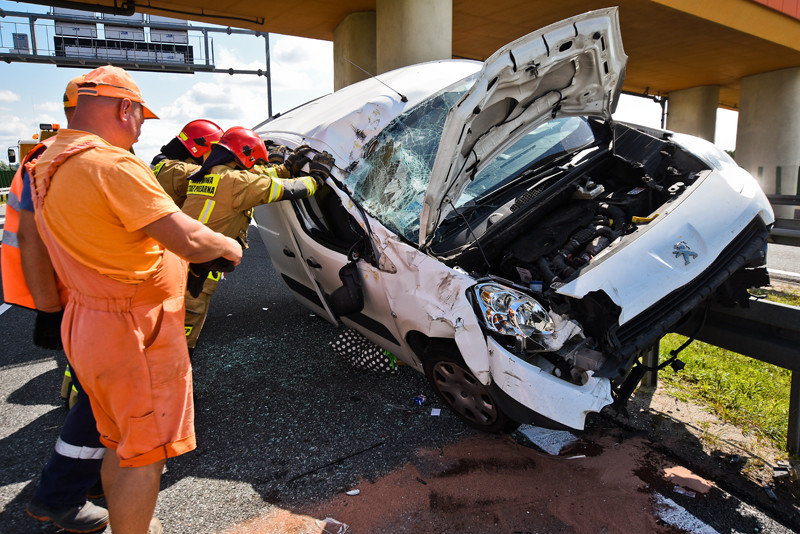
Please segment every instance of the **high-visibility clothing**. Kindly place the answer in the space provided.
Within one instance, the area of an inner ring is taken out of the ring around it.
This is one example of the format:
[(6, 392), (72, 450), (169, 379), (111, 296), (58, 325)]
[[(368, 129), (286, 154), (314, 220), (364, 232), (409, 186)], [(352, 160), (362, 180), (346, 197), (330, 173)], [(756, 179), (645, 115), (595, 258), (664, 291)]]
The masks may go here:
[[(249, 170), (241, 170), (228, 165), (218, 165), (211, 168), (202, 180), (189, 183), (185, 202), (182, 207), (183, 212), (205, 224), (211, 229), (237, 240), (247, 249), (247, 233), (254, 206), (286, 199), (304, 198), (316, 193), (317, 183), (310, 177), (291, 179), (290, 171), (283, 165), (268, 166), (258, 165)], [(185, 295), (186, 317), (184, 322), (188, 348), (195, 348), (210, 307), (210, 299), (216, 290), (222, 274), (211, 272), (205, 281), (200, 295), (194, 297), (187, 291)]]
[(196, 172), (201, 166), (189, 160), (184, 161), (171, 159), (162, 159), (156, 165), (152, 166), (152, 169), (162, 187), (171, 197), (178, 207), (182, 207), (185, 201), (188, 184), (188, 177)]
[(249, 170), (238, 169), (228, 165), (218, 165), (211, 168), (202, 179), (191, 182), (188, 187), (186, 200), (182, 208), (183, 212), (199, 220), (213, 230), (240, 241), (247, 248), (247, 230), (252, 217), (252, 209), (256, 206), (282, 200), (305, 198), (315, 194), (318, 184), (309, 176), (292, 179), (282, 178), (289, 175), (284, 165), (271, 167), (258, 165)]
[[(126, 152), (112, 147), (96, 136), (81, 131), (61, 138), (61, 131), (55, 144), (41, 156), (34, 173), (36, 219), (57, 273), (70, 290), (61, 328), (64, 350), (91, 403), (103, 445), (116, 450), (122, 468), (147, 465), (195, 449), (191, 367), (183, 332), (186, 263), (140, 230), (151, 222), (149, 212), (159, 213), (161, 217), (178, 210), (173, 201), (164, 193), (149, 168)], [(118, 258), (122, 269), (97, 269), (105, 265), (91, 256), (107, 255), (109, 247), (93, 249), (74, 247), (74, 241), (86, 241), (89, 232), (104, 236), (117, 235), (142, 257), (157, 249), (157, 261), (139, 257)], [(71, 186), (82, 181), (82, 203), (63, 219), (56, 217), (67, 203), (75, 204)], [(146, 272), (128, 273), (123, 269), (137, 269), (144, 266)], [(117, 202), (126, 194), (132, 202)], [(94, 194), (96, 190), (104, 191), (106, 196)], [(109, 212), (118, 219), (110, 221)]]
[[(147, 165), (128, 151), (112, 146), (97, 136), (73, 129), (61, 129), (50, 148), (37, 160), (36, 173), (44, 165), (58, 164), (60, 179), (50, 184), (49, 194), (54, 196), (48, 203), (45, 217), (60, 244), (80, 262), (102, 274), (129, 284), (137, 284), (153, 275), (162, 259), (163, 247), (142, 230), (145, 226), (180, 210), (164, 191)], [(36, 203), (45, 185), (36, 177), (33, 198)], [(62, 154), (66, 148), (85, 148), (78, 156)]]
[[(35, 304), (31, 293), (24, 276), (19, 245), (18, 236), (23, 189), (23, 171), (28, 163), (33, 163), (52, 142), (54, 138), (50, 138), (36, 145), (23, 159), (12, 180), (8, 196), (2, 242), (0, 249), (0, 269), (2, 269), (2, 280), (4, 300), (7, 303), (35, 309)], [(66, 301), (65, 286), (59, 283), (58, 287), (62, 297), (62, 303)]]

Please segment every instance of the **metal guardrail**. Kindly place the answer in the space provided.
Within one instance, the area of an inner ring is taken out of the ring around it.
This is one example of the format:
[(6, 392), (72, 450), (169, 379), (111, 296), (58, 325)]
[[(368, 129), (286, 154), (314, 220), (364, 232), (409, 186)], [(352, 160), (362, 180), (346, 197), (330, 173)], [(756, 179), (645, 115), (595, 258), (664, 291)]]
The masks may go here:
[[(787, 449), (792, 455), (800, 454), (800, 307), (791, 306), (764, 300), (753, 299), (749, 301), (749, 308), (729, 308), (716, 303), (710, 304), (702, 328), (697, 329), (703, 319), (699, 314), (674, 331), (680, 335), (693, 336), (697, 340), (768, 363), (787, 369), (792, 371), (787, 439)], [(645, 357), (645, 363), (651, 367), (658, 363), (658, 351), (652, 351)], [(655, 386), (655, 377), (651, 373), (647, 380), (648, 385)]]

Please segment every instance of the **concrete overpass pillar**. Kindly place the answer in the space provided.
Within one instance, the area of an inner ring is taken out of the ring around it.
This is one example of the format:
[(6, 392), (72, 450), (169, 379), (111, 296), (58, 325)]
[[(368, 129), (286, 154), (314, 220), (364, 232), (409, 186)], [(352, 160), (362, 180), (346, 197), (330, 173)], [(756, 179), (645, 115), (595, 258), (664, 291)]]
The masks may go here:
[(351, 13), (334, 29), (333, 38), (334, 73), (334, 91), (338, 89), (377, 74), (376, 57), (376, 13), (372, 11)]
[(378, 73), (386, 72), (404, 66), (427, 61), (452, 58), (452, 0), (376, 0), (377, 24), (377, 67)]
[(705, 139), (714, 143), (715, 134), (717, 109), (719, 100), (719, 86), (712, 85), (695, 87), (683, 90), (669, 92), (668, 99), (667, 129), (682, 133), (694, 135)]
[[(798, 195), (798, 175), (800, 171), (800, 68), (789, 68), (747, 77), (741, 79), (740, 104), (736, 144), (736, 159), (738, 163), (756, 177), (766, 194)], [(794, 219), (795, 206), (774, 206), (777, 218)]]

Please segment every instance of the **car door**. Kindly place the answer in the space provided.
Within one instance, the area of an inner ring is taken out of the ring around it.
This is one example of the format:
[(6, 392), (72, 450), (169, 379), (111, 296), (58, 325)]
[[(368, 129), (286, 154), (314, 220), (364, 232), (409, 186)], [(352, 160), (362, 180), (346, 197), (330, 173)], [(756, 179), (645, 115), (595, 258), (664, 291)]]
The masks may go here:
[[(369, 252), (368, 223), (360, 222), (349, 212), (342, 207), (341, 200), (330, 187), (326, 187), (315, 196), (307, 199), (269, 204), (258, 207), (255, 219), (275, 268), (298, 300), (313, 311), (334, 324), (340, 320), (383, 347), (398, 350), (401, 344), (400, 335), (394, 323), (383, 283), (386, 276), (392, 276), (391, 268), (381, 268), (370, 263), (365, 257), (373, 257)], [(331, 295), (344, 284), (339, 272), (350, 262), (355, 264), (360, 288), (363, 294), (363, 307), (355, 312), (340, 316), (330, 303)], [(363, 258), (356, 262), (355, 257)]]

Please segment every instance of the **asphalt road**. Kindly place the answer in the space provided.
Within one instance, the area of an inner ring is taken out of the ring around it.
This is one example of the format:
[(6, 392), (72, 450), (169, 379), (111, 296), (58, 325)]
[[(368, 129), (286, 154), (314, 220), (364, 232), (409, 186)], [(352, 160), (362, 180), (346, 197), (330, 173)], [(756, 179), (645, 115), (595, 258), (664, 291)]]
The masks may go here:
[[(238, 532), (236, 525), (276, 510), (310, 509), (335, 498), (364, 481), (374, 481), (416, 460), (419, 450), (440, 449), (481, 436), (444, 409), (438, 418), (428, 414), (435, 401), (418, 410), (412, 399), (419, 394), (435, 399), (423, 376), (405, 367), (394, 375), (356, 370), (332, 352), (328, 346), (338, 329), (299, 306), (275, 274), (257, 232), (251, 230), (251, 245), (241, 266), (224, 281), (213, 298), (210, 315), (193, 359), (198, 450), (168, 462), (156, 511), (169, 534)], [(34, 521), (24, 511), (41, 469), (51, 453), (64, 416), (59, 397), (63, 357), (31, 346), (32, 312), (13, 307), (0, 315), (3, 338), (0, 366), (0, 533), (59, 532), (52, 524)], [(747, 504), (749, 491), (737, 491), (735, 476), (713, 500), (686, 502), (687, 507), (701, 505), (714, 513), (698, 511), (719, 532), (790, 532), (799, 526), (789, 512), (776, 512), (756, 499)], [(540, 532), (583, 532), (579, 529), (538, 524), (533, 515), (524, 530)], [(476, 517), (469, 532), (504, 532)], [(476, 510), (458, 510), (462, 519)], [(558, 469), (581, 469), (563, 462)], [(742, 508), (748, 508), (747, 521), (742, 523)], [(611, 422), (602, 418), (603, 433)], [(670, 454), (654, 449), (656, 455)]]

